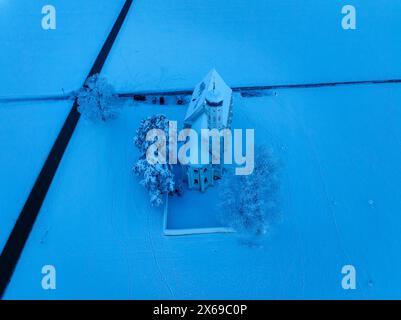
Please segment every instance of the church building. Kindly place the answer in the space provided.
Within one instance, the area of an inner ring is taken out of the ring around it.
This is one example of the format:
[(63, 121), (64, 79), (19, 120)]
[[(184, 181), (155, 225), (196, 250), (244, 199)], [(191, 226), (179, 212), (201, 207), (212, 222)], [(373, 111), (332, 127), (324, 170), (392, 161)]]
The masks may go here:
[[(201, 137), (201, 129), (231, 129), (232, 116), (233, 114), (232, 107), (233, 105), (232, 90), (224, 81), (214, 68), (206, 76), (195, 88), (186, 115), (184, 122), (184, 127), (194, 129)], [(224, 167), (224, 163), (216, 164), (189, 164), (186, 169), (188, 181), (188, 185), (190, 189), (197, 189), (204, 192), (208, 187), (213, 185), (214, 181), (222, 177)], [(223, 162), (222, 154), (219, 159)]]

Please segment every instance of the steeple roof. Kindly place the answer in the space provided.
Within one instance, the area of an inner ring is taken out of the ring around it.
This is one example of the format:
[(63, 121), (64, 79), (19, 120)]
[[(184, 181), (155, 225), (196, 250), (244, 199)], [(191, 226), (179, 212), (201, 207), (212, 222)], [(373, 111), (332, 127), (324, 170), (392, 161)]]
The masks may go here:
[(204, 103), (206, 99), (213, 104), (214, 103), (221, 104), (223, 107), (223, 124), (224, 122), (224, 118), (228, 119), (228, 114), (231, 101), (232, 90), (224, 81), (215, 69), (212, 69), (198, 85), (196, 86), (184, 120), (185, 124), (190, 125), (194, 122), (199, 115), (205, 112), (205, 103)]

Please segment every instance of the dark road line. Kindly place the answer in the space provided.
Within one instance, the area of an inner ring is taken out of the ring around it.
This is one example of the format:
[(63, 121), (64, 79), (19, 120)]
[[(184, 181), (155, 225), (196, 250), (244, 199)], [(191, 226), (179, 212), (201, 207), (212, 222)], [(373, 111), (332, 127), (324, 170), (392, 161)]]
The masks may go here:
[[(232, 87), (233, 92), (254, 92), (267, 90), (313, 88), (325, 87), (342, 86), (358, 85), (381, 84), (394, 84), (401, 83), (401, 79), (390, 79), (388, 80), (371, 80), (355, 81), (333, 82), (318, 83), (294, 84), (270, 85), (244, 86)], [(147, 91), (143, 91), (119, 93), (116, 94), (122, 98), (130, 98), (136, 96), (181, 96), (192, 95), (194, 89), (179, 89), (181, 90)], [(0, 98), (0, 103), (44, 101), (52, 101), (67, 100), (73, 98), (73, 93), (68, 95), (63, 95), (28, 97), (22, 97)]]
[(74, 94), (69, 94), (67, 95), (56, 95), (40, 96), (36, 96), (18, 97), (0, 98), (0, 103), (13, 103), (28, 102), (32, 102), (39, 101), (37, 102), (54, 101), (62, 101), (72, 99), (73, 95)]
[[(75, 100), (71, 110), (53, 146), (40, 172), (19, 216), (0, 256), (0, 298), (2, 298), (9, 283), (27, 240), (35, 222), (51, 184), (62, 158), (79, 120), (80, 116), (77, 110), (77, 101)], [(89, 73), (88, 78), (95, 74), (100, 73), (132, 4), (133, 0), (126, 0), (124, 5)]]
[(285, 89), (308, 88), (330, 87), (337, 86), (361, 85), (376, 84), (382, 84), (401, 83), (401, 79), (390, 79), (386, 80), (376, 80), (354, 81), (332, 82), (317, 83), (301, 84), (290, 84), (263, 86), (234, 87), (233, 90), (236, 91), (251, 91), (264, 90)]
[[(252, 92), (268, 90), (289, 89), (312, 88), (326, 87), (343, 86), (357, 85), (380, 84), (388, 84), (401, 83), (401, 79), (389, 79), (387, 80), (375, 80), (355, 81), (333, 82), (318, 83), (300, 84), (267, 85), (253, 86), (244, 86), (232, 87), (233, 92)], [(192, 95), (194, 89), (181, 89), (179, 90), (149, 91), (141, 91), (133, 92), (119, 93), (118, 96), (124, 98), (130, 98), (136, 96), (171, 96), (188, 95)]]

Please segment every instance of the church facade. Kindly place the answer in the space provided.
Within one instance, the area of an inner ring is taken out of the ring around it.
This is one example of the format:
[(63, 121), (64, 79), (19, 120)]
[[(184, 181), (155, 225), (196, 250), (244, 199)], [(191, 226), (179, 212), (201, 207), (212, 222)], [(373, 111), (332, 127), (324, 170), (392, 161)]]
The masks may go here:
[[(216, 129), (220, 130), (227, 129), (231, 129), (233, 110), (232, 111), (233, 104), (232, 89), (228, 86), (214, 68), (206, 76), (195, 88), (186, 115), (184, 122), (185, 128), (190, 128), (196, 131), (201, 136), (201, 129)], [(224, 163), (216, 164), (189, 164), (185, 167), (189, 188), (204, 191), (210, 186), (214, 186), (214, 181), (219, 179), (223, 176), (224, 167)], [(221, 154), (220, 159), (223, 163), (223, 156)], [(225, 148), (220, 148), (222, 153)], [(212, 149), (210, 146), (210, 153)]]

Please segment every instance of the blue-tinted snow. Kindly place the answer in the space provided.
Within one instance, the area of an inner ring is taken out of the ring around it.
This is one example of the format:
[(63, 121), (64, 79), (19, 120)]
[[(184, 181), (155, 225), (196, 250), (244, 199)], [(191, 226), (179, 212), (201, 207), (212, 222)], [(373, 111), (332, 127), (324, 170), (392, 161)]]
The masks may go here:
[[(259, 248), (251, 248), (240, 244), (234, 234), (203, 235), (179, 237), (162, 236), (163, 210), (152, 209), (148, 203), (148, 195), (130, 171), (137, 155), (132, 140), (140, 119), (151, 114), (163, 112), (173, 119), (182, 119), (186, 107), (145, 105), (127, 107), (116, 122), (95, 125), (81, 121), (61, 164), (6, 294), (6, 298), (197, 298), (209, 299), (252, 298), (392, 298), (401, 296), (401, 257), (399, 253), (401, 245), (401, 190), (398, 185), (401, 178), (400, 155), (401, 133), (401, 91), (398, 85), (378, 85), (312, 89), (283, 90), (266, 97), (243, 99), (237, 96), (234, 105), (234, 127), (255, 128), (255, 142), (270, 146), (282, 162), (282, 220), (274, 224)], [(45, 291), (40, 288), (41, 266), (52, 263), (57, 268), (57, 291)], [(341, 267), (352, 263), (357, 269), (357, 291), (346, 291), (341, 288)]]
[(4, 0), (0, 2), (0, 97), (54, 94), (60, 94), (78, 89), (82, 84), (116, 19), (125, 0), (103, 0), (100, 5), (98, 0), (73, 1), (61, 0), (52, 0), (51, 5), (55, 6), (57, 14), (57, 29), (45, 31), (41, 27), (42, 16), (42, 7), (48, 3), (35, 0), (14, 1)]
[(0, 251), (1, 251), (24, 204), (45, 160), (70, 109), (72, 102), (68, 101), (61, 102), (39, 102), (31, 103), (27, 102), (21, 103), (0, 104), (0, 215)]
[[(131, 168), (137, 155), (132, 139), (141, 118), (160, 112), (181, 120), (185, 107), (136, 106), (125, 109), (120, 119), (112, 123), (95, 125), (80, 122), (61, 164), (6, 294), (6, 298), (300, 298), (396, 298), (401, 296), (401, 236), (400, 148), (401, 144), (401, 91), (398, 85), (381, 85), (278, 91), (278, 95), (249, 99), (235, 99), (234, 126), (256, 128), (256, 141), (272, 147), (283, 163), (281, 222), (272, 227), (261, 248), (249, 248), (239, 244), (233, 234), (184, 237), (162, 237), (163, 212), (149, 207), (147, 193), (132, 175)], [(401, 24), (399, 1), (354, 0), (357, 11), (357, 31), (341, 30), (341, 1), (271, 1), (209, 0), (179, 1), (148, 0), (135, 2), (105, 68), (106, 73), (119, 90), (191, 88), (214, 66), (229, 85), (247, 85), (401, 78), (399, 32)], [(124, 1), (55, 1), (58, 14), (58, 31), (41, 31), (41, 3), (31, 1), (0, 1), (0, 62), (1, 76), (0, 95), (38, 95), (75, 89), (81, 85)], [(0, 105), (0, 224), (0, 248), (4, 242), (70, 106), (62, 103)], [(57, 268), (57, 291), (45, 291), (40, 288), (41, 267), (51, 263)], [(357, 291), (341, 290), (341, 266), (352, 263), (357, 269)]]
[(401, 42), (399, 38), (401, 1), (352, 0), (357, 12), (357, 30), (343, 30), (341, 26), (342, 17), (341, 10), (346, 3), (339, 0), (308, 0), (304, 1), (284, 0), (232, 0), (228, 1), (216, 0), (168, 1), (162, 0), (149, 0), (135, 2), (104, 70), (111, 80), (122, 91), (191, 88), (214, 66), (230, 86), (239, 86), (326, 82), (401, 78), (401, 65), (398, 61), (401, 54)]
[(198, 190), (190, 190), (184, 186), (184, 196), (178, 196), (170, 197), (168, 203), (168, 209), (166, 221), (166, 229), (177, 229), (181, 230), (186, 229), (205, 229), (222, 228), (227, 227), (220, 220), (220, 214), (218, 205), (220, 188), (217, 181), (214, 186), (207, 189), (205, 193)]

